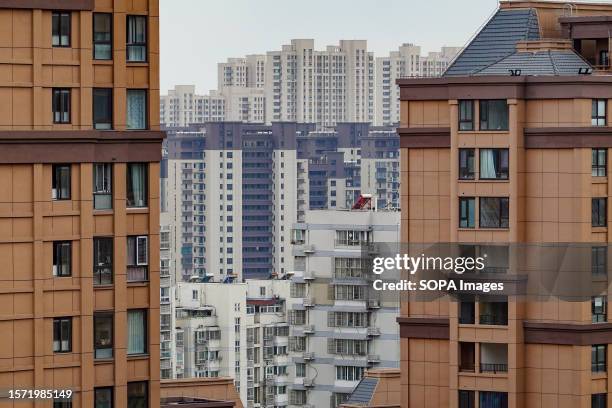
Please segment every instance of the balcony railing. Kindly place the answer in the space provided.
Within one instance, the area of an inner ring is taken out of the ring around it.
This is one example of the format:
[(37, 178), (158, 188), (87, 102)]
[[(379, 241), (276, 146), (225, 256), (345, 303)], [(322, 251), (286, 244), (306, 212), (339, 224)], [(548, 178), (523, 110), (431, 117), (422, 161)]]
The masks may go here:
[(479, 319), (479, 323), (482, 325), (507, 325), (508, 323), (508, 317), (507, 315), (497, 314), (480, 314)]
[(508, 371), (508, 367), (507, 364), (493, 363), (481, 363), (480, 366), (480, 372), (485, 373), (504, 373)]

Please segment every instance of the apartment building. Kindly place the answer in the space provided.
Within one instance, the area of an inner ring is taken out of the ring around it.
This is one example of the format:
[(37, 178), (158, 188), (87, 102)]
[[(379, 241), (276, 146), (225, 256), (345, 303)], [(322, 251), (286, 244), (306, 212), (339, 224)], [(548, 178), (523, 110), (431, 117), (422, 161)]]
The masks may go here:
[(226, 62), (218, 63), (218, 89), (221, 90), (227, 87), (260, 88), (263, 88), (265, 84), (265, 71), (266, 55), (255, 54), (249, 55), (243, 58), (228, 58)]
[(361, 192), (376, 195), (378, 208), (399, 208), (399, 138), (393, 128), (375, 128), (363, 123), (343, 123), (328, 131), (315, 131), (315, 124), (276, 123), (271, 126), (223, 122), (170, 130), (165, 146), (162, 167), (162, 205), (167, 207), (175, 261), (171, 265), (172, 274), (184, 281), (196, 276), (209, 281), (276, 276), (283, 276), (291, 269), (292, 261), (290, 250), (291, 232), (287, 225), (304, 220), (307, 209), (346, 209), (352, 207)]
[(288, 304), (288, 319), (290, 327), (289, 348), (291, 359), (289, 405), (297, 407), (336, 407), (347, 399), (368, 369), (382, 367), (399, 368), (399, 334), (396, 320), (399, 314), (399, 296), (382, 298), (371, 288), (362, 252), (362, 246), (380, 242), (398, 242), (400, 230), (400, 212), (394, 211), (346, 210), (312, 210), (306, 212), (306, 222), (294, 224), (293, 235), (294, 269), (291, 274), (291, 289)]
[[(164, 206), (162, 203), (161, 207), (162, 211), (160, 215), (160, 371), (160, 375), (161, 379), (168, 379), (173, 378), (172, 374), (174, 370), (172, 357), (176, 352), (175, 348), (176, 342), (172, 328), (175, 328), (175, 304), (173, 301), (175, 297), (176, 281), (176, 275), (170, 272), (174, 270), (175, 256), (174, 252), (176, 235), (173, 234), (170, 214), (164, 210)], [(167, 199), (162, 193), (159, 201)]]
[(377, 57), (375, 75), (375, 109), (374, 124), (380, 126), (398, 125), (400, 121), (400, 89), (396, 83), (397, 79), (413, 77), (440, 77), (451, 62), (460, 51), (461, 47), (441, 47), (440, 51), (430, 52), (426, 55), (422, 55), (420, 46), (409, 43), (405, 43), (400, 46), (397, 51), (391, 51), (387, 57)]
[(367, 51), (367, 40), (341, 40), (338, 46), (327, 46), (325, 50), (315, 50), (313, 39), (293, 39), (290, 44), (284, 45), (277, 51), (270, 51), (266, 53), (265, 79), (267, 123), (279, 121), (313, 122), (320, 126), (333, 126), (339, 122), (372, 122), (374, 114), (374, 63), (373, 54)]
[[(502, 279), (516, 272), (514, 247), (584, 246), (589, 255), (582, 265), (588, 276), (580, 285), (603, 284), (586, 297), (573, 298), (552, 296), (544, 300), (522, 297), (488, 298), (477, 295), (472, 300), (452, 301), (447, 297), (432, 302), (402, 301), (400, 319), (402, 408), (428, 406), (461, 408), (606, 407), (610, 405), (609, 364), (610, 325), (608, 321), (609, 181), (610, 124), (612, 80), (609, 69), (610, 20), (611, 4), (504, 1), (440, 79), (400, 79), (401, 111), (400, 129), (402, 194), (402, 243), (459, 243), (466, 245), (495, 244), (508, 255), (508, 262), (495, 268)], [(549, 267), (560, 259), (549, 257), (543, 267)]]
[(196, 95), (194, 85), (176, 85), (173, 90), (169, 90), (167, 95), (160, 96), (160, 117), (161, 123), (168, 127), (187, 126), (193, 123), (200, 123), (221, 121), (226, 120), (226, 98), (216, 92), (211, 91), (209, 95)]
[(289, 328), (287, 324), (285, 303), (289, 293), (289, 280), (250, 280), (245, 283), (224, 284), (220, 283), (178, 283), (176, 287), (176, 323), (172, 330), (176, 341), (176, 349), (173, 358), (173, 378), (231, 377), (245, 406), (254, 407), (281, 406), (288, 400), (287, 386), (288, 382), (288, 357), (287, 348)]
[[(73, 390), (71, 398), (59, 393), (53, 407), (159, 406), (159, 175), (163, 132), (159, 132), (159, 88), (158, 1), (135, 2), (122, 0), (45, 2), (24, 0), (0, 2), (2, 65), (0, 121), (0, 251), (3, 255), (1, 302), (4, 306), (1, 313), (0, 389)], [(4, 400), (4, 406), (21, 405)]]

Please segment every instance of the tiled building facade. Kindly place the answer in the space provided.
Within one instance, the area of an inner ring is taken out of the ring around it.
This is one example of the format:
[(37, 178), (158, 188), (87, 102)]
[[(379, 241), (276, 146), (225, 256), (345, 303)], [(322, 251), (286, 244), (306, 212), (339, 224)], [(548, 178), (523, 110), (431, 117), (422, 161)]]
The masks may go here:
[(434, 302), (403, 301), (399, 320), (401, 336), (402, 407), (504, 408), (509, 407), (609, 407), (610, 378), (607, 361), (612, 335), (607, 315), (607, 250), (611, 237), (608, 228), (610, 191), (607, 161), (612, 133), (609, 126), (612, 78), (609, 74), (610, 5), (579, 4), (565, 7), (557, 3), (536, 1), (502, 2), (494, 15), (440, 79), (401, 79), (401, 123), (400, 128), (401, 162), (402, 242), (417, 243), (429, 242), (519, 244), (541, 245), (575, 243), (592, 246), (591, 273), (600, 273), (604, 288), (579, 302), (556, 298), (541, 302), (514, 298), (488, 300), (480, 296), (469, 302), (456, 302), (445, 298)]
[(71, 389), (71, 400), (39, 402), (40, 406), (159, 406), (159, 216), (159, 165), (163, 133), (159, 131), (158, 0), (136, 1), (112, 0), (28, 1), (0, 1), (0, 242), (4, 262), (0, 279), (1, 316), (0, 389)]

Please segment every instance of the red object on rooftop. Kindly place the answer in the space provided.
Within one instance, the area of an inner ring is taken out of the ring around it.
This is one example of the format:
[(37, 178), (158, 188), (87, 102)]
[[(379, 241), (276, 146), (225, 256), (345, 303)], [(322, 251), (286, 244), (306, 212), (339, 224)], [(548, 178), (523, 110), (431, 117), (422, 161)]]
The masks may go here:
[(367, 208), (368, 209), (372, 209), (372, 196), (369, 194), (361, 194), (358, 199), (355, 203), (352, 208), (354, 210), (363, 209)]

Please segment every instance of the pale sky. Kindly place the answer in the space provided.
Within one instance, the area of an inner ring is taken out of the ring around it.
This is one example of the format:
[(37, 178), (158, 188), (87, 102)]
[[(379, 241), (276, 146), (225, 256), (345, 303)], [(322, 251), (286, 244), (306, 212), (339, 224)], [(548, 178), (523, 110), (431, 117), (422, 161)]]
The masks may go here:
[(217, 87), (217, 63), (224, 61), (229, 57), (239, 57), (278, 49), (293, 38), (314, 38), (316, 49), (322, 49), (327, 45), (337, 45), (340, 39), (364, 39), (368, 41), (368, 48), (375, 53), (375, 57), (386, 55), (403, 43), (414, 43), (421, 46), (424, 53), (438, 50), (442, 45), (463, 46), (496, 9), (498, 0), (160, 0), (161, 70), (161, 91), (163, 95), (176, 84), (195, 84), (197, 93), (203, 94)]

